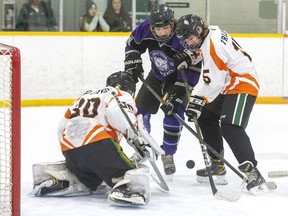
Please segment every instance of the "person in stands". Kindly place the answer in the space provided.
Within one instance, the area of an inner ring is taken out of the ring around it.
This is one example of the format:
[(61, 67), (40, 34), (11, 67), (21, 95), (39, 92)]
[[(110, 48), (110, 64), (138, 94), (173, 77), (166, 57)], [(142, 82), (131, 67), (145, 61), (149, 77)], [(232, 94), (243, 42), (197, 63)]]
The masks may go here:
[(109, 25), (110, 27), (110, 31), (113, 32), (126, 32), (131, 31), (132, 27), (132, 21), (121, 0), (109, 0), (108, 6), (104, 14), (104, 18)]
[(30, 0), (26, 3), (24, 3), (17, 18), (16, 25), (16, 31), (57, 31), (58, 29), (57, 23), (55, 18), (54, 15), (53, 11), (48, 4), (41, 0)]
[(97, 7), (96, 3), (92, 0), (86, 0), (85, 6), (86, 8), (86, 13), (80, 17), (79, 21), (80, 29), (83, 32), (108, 32), (110, 31), (110, 27), (109, 26), (104, 19), (101, 12), (97, 9)]

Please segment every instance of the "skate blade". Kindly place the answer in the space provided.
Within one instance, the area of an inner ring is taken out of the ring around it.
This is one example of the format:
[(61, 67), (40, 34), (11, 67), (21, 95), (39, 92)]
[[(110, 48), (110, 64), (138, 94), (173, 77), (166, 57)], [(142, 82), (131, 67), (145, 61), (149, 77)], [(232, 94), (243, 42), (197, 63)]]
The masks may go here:
[[(228, 183), (228, 182), (225, 176), (212, 176), (213, 178), (214, 183), (217, 185), (227, 185)], [(196, 179), (198, 183), (205, 184), (210, 184), (209, 179), (208, 177), (196, 176), (198, 177)]]

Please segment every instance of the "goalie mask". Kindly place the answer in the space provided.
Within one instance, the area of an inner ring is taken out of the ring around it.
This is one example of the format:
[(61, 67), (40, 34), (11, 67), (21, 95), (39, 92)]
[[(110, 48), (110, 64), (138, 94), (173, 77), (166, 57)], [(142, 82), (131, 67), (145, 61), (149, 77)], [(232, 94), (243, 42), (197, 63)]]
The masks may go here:
[(136, 86), (135, 82), (131, 76), (125, 72), (121, 71), (111, 74), (107, 79), (106, 82), (106, 86), (111, 86), (123, 91), (127, 92), (133, 96), (134, 96), (136, 90)]
[[(150, 29), (155, 38), (160, 42), (167, 42), (173, 36), (174, 32), (174, 24), (175, 20), (174, 17), (174, 13), (169, 7), (167, 4), (158, 4), (160, 5), (155, 4), (152, 9), (151, 11), (150, 18)], [(160, 37), (156, 34), (155, 29), (155, 28), (167, 26), (170, 25), (171, 27), (171, 32), (169, 36), (165, 37)]]
[[(204, 24), (203, 20), (199, 16), (191, 14), (182, 16), (177, 22), (176, 25), (176, 34), (178, 38), (182, 41), (184, 46), (187, 48), (194, 50), (194, 49), (198, 49), (201, 45), (204, 38)], [(194, 38), (194, 42), (188, 44), (187, 42), (191, 36), (195, 36)]]

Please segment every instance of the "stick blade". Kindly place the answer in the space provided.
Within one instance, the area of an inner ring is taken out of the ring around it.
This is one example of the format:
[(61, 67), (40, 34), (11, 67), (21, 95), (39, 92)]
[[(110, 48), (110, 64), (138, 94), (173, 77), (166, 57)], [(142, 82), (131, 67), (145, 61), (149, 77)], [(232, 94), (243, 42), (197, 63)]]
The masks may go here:
[(162, 190), (163, 189), (165, 191), (169, 191), (169, 188), (165, 181), (160, 182), (155, 176), (151, 174), (151, 176), (154, 182), (158, 184)]
[(288, 177), (288, 171), (271, 171), (268, 173), (268, 177), (271, 178), (277, 178)]
[(231, 202), (234, 202), (239, 200), (241, 196), (240, 194), (230, 193), (224, 193), (220, 191), (218, 191), (213, 195), (218, 199), (223, 200)]
[(270, 182), (265, 182), (265, 183), (269, 190), (276, 190), (277, 188), (277, 184), (273, 181), (268, 181)]

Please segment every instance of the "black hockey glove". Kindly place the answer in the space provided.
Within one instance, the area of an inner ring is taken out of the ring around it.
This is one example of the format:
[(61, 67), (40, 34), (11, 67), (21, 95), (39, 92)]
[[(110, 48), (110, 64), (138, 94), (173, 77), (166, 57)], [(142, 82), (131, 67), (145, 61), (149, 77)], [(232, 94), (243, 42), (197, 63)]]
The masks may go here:
[(185, 113), (186, 113), (189, 122), (193, 122), (194, 118), (199, 118), (201, 114), (202, 108), (205, 104), (205, 100), (200, 96), (194, 95), (196, 96), (191, 96), (189, 101), (188, 106)]
[(182, 96), (178, 93), (171, 93), (168, 98), (164, 104), (160, 107), (167, 116), (172, 116), (174, 112), (175, 113), (178, 113), (180, 106), (183, 106), (183, 96)]
[(175, 64), (177, 68), (177, 70), (185, 69), (192, 65), (195, 62), (196, 58), (196, 53), (191, 51), (192, 50), (186, 49), (182, 52), (179, 52), (174, 55), (173, 58)]
[(144, 76), (144, 71), (142, 65), (142, 60), (140, 56), (135, 58), (133, 58), (127, 57), (124, 62), (125, 70), (125, 72), (129, 73), (133, 78), (136, 84), (138, 81), (138, 76)]

